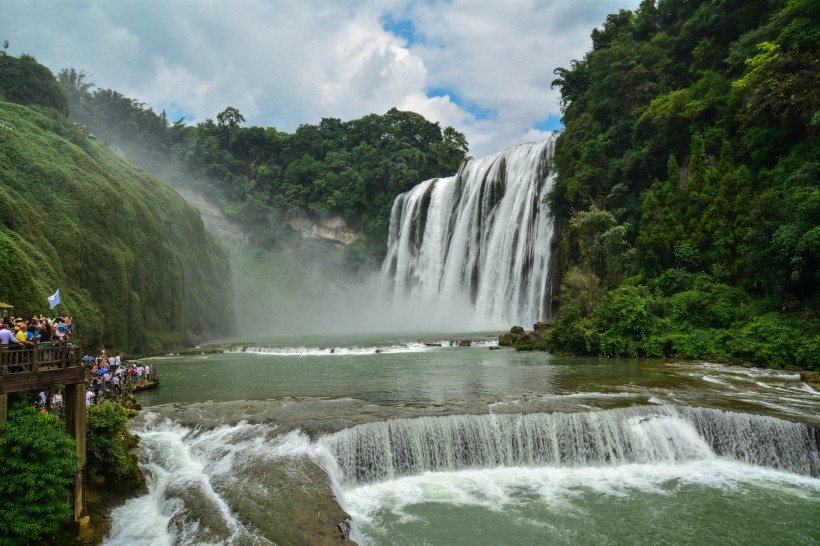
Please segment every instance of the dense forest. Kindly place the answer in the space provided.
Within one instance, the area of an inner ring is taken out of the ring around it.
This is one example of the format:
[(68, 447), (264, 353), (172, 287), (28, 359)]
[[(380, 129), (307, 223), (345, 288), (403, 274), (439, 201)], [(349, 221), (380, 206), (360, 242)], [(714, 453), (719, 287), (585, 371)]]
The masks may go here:
[(592, 32), (593, 47), (583, 58), (557, 70), (553, 85), (561, 89), (564, 130), (556, 144), (557, 183), (548, 199), (565, 235), (561, 244), (563, 273), (557, 317), (544, 345), (553, 350), (614, 356), (661, 355), (730, 360), (778, 366), (820, 367), (820, 149), (818, 145), (820, 70), (820, 3), (807, 0), (644, 0), (635, 12), (621, 10)]
[(227, 216), (244, 226), (252, 237), (252, 246), (274, 251), (298, 243), (286, 221), (293, 216), (320, 218), (340, 214), (349, 226), (365, 236), (345, 250), (352, 265), (380, 261), (385, 251), (391, 206), (396, 195), (431, 177), (452, 175), (466, 156), (467, 142), (461, 133), (428, 121), (418, 114), (392, 109), (383, 115), (371, 114), (350, 122), (328, 117), (316, 125), (302, 124), (292, 135), (270, 127), (241, 127), (245, 120), (238, 110), (230, 106), (211, 119), (189, 126), (181, 119), (173, 122), (144, 104), (110, 89), (97, 89), (84, 70), (63, 69), (57, 77), (68, 95), (70, 118), (86, 125), (97, 136), (120, 147), (128, 158), (176, 187), (187, 186), (215, 201)]
[[(68, 98), (52, 73), (30, 56), (15, 57), (0, 51), (0, 264), (0, 300), (13, 305), (15, 316), (51, 315), (74, 316), (78, 332), (91, 353), (104, 344), (134, 353), (169, 349), (233, 331), (233, 305), (227, 249), (206, 232), (198, 212), (163, 182), (129, 164), (68, 120)], [(50, 311), (47, 297), (60, 288), (62, 303)]]

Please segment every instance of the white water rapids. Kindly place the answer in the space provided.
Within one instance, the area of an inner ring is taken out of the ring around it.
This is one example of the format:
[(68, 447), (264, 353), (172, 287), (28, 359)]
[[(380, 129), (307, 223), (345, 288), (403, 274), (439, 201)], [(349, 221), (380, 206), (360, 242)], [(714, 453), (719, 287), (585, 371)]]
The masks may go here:
[(445, 315), (463, 323), (463, 316), (473, 317), (472, 324), (464, 325), (475, 330), (505, 328), (512, 324), (528, 325), (550, 317), (551, 289), (549, 275), (552, 229), (551, 217), (543, 200), (552, 185), (551, 162), (554, 140), (550, 138), (541, 142), (524, 144), (481, 159), (467, 160), (456, 176), (425, 181), (396, 198), (392, 210), (387, 254), (382, 269), (382, 277), (398, 305), (407, 307), (426, 301), (436, 315)]
[[(368, 538), (358, 534), (356, 523), (373, 525), (378, 511), (388, 507), (397, 513), (415, 504), (426, 502), (481, 506), (498, 511), (524, 491), (548, 504), (570, 502), (578, 487), (592, 488), (599, 494), (620, 496), (631, 490), (656, 492), (675, 483), (689, 483), (708, 488), (753, 484), (760, 487), (795, 488), (793, 494), (808, 491), (820, 492), (817, 427), (761, 416), (687, 407), (643, 406), (611, 410), (564, 414), (463, 415), (392, 420), (356, 426), (312, 440), (299, 430), (279, 434), (275, 426), (243, 423), (206, 430), (191, 429), (168, 421), (154, 422), (149, 415), (140, 431), (143, 467), (150, 475), (150, 494), (130, 501), (114, 511), (112, 533), (105, 542), (110, 545), (217, 543), (271, 543), (255, 528), (254, 517), (265, 517), (264, 499), (279, 495), (276, 484), (260, 482), (259, 476), (304, 457), (321, 466), (342, 507), (354, 517), (353, 538), (366, 545)], [(259, 514), (247, 513), (248, 497)]]

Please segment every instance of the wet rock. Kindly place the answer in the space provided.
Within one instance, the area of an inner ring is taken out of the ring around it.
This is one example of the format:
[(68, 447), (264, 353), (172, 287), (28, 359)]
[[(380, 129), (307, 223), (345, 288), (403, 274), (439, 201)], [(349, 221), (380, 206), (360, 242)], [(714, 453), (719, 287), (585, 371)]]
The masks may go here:
[(820, 390), (820, 372), (807, 371), (803, 371), (800, 373), (801, 381), (802, 381), (812, 387)]
[(504, 333), (500, 335), (498, 340), (499, 346), (512, 346), (516, 338), (514, 335), (508, 332), (509, 333)]
[(552, 323), (536, 323), (535, 326), (543, 329), (527, 332), (522, 327), (516, 326), (512, 327), (509, 333), (504, 333), (499, 336), (499, 346), (507, 346), (515, 348), (517, 350), (532, 350), (540, 342), (542, 342), (542, 334), (548, 330)]
[(533, 330), (536, 332), (544, 332), (550, 330), (554, 324), (550, 321), (542, 321), (540, 322), (536, 322), (533, 326)]
[(185, 543), (208, 543), (213, 544), (226, 543), (231, 536), (232, 532), (221, 509), (204, 484), (190, 481), (169, 484), (165, 492), (165, 496), (168, 501), (181, 503), (181, 509), (176, 510), (168, 525), (173, 528), (176, 536), (182, 538)]
[(245, 524), (259, 531), (259, 535), (267, 537), (278, 544), (355, 545), (349, 538), (349, 516), (341, 508), (335, 499), (326, 473), (314, 462), (307, 457), (268, 457), (259, 455), (249, 457), (235, 465), (230, 473), (214, 478), (214, 486), (240, 520)]

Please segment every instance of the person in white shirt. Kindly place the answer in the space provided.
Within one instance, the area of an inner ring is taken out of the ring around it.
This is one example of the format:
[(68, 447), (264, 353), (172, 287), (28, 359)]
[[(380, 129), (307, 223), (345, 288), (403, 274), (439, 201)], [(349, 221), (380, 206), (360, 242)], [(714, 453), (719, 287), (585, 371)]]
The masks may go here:
[(63, 397), (60, 389), (58, 389), (52, 398), (52, 407), (54, 411), (58, 418), (61, 417), (61, 414), (63, 402)]

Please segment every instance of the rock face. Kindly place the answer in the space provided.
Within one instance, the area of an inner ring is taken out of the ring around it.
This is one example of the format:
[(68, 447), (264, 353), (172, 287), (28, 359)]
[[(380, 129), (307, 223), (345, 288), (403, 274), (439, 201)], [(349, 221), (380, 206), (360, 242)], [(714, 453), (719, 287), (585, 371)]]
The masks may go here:
[(306, 216), (295, 216), (287, 221), (291, 228), (301, 233), (303, 238), (321, 239), (333, 242), (339, 245), (346, 245), (351, 243), (360, 238), (362, 235), (350, 229), (342, 216), (333, 216), (325, 218), (313, 219)]
[(199, 210), (204, 225), (209, 231), (232, 248), (245, 248), (248, 244), (248, 236), (242, 227), (228, 219), (217, 206), (202, 195), (188, 188), (178, 187), (173, 188), (187, 201)]
[(802, 371), (800, 375), (802, 381), (812, 387), (812, 388), (820, 390), (820, 372)]
[(543, 341), (543, 336), (552, 326), (552, 322), (538, 322), (533, 325), (533, 331), (527, 333), (522, 326), (513, 326), (508, 333), (500, 334), (498, 342), (500, 346), (508, 346), (513, 347), (519, 350), (528, 350), (535, 349), (539, 343)]

